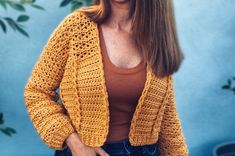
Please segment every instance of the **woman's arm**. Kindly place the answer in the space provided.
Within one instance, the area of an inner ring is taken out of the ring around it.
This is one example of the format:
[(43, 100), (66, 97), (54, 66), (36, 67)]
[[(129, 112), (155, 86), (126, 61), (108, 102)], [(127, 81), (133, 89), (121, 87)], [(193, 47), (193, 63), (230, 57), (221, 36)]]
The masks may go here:
[(173, 79), (172, 75), (170, 76), (169, 89), (169, 95), (164, 114), (163, 119), (161, 124), (161, 128), (159, 134), (159, 144), (158, 148), (160, 152), (161, 156), (188, 156), (188, 149), (182, 129), (181, 124), (176, 108), (176, 104), (174, 92), (174, 88)]
[(75, 131), (74, 127), (72, 125), (69, 117), (65, 113), (65, 111), (62, 105), (56, 102), (59, 97), (55, 90), (58, 88), (61, 81), (68, 56), (69, 46), (69, 37), (70, 39), (72, 21), (77, 20), (77, 18), (75, 19), (77, 12), (68, 14), (61, 23), (57, 27), (51, 35), (43, 49), (41, 54), (33, 69), (25, 87), (24, 93), (24, 97), (27, 110), (31, 120), (36, 130), (42, 139), (50, 148), (55, 149), (62, 150), (67, 146), (65, 141), (67, 137)]

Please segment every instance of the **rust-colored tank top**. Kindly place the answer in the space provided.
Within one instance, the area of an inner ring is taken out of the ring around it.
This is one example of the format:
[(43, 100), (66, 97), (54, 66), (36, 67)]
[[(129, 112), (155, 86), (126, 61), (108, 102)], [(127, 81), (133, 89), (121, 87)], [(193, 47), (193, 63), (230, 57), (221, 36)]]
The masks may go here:
[(106, 142), (110, 142), (122, 140), (128, 138), (128, 136), (131, 120), (140, 96), (144, 87), (146, 79), (146, 65), (142, 58), (142, 62), (136, 66), (132, 68), (127, 68), (119, 67), (113, 64), (109, 58), (106, 47), (101, 27), (98, 25), (99, 31), (101, 51), (103, 59), (104, 65), (105, 81), (107, 89), (108, 95), (110, 115), (109, 130)]

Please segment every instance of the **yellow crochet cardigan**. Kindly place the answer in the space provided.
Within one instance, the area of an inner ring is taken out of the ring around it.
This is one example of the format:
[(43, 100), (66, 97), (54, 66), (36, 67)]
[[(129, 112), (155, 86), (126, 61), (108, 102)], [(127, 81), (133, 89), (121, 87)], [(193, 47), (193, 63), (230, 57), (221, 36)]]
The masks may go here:
[[(102, 59), (98, 33), (97, 24), (78, 9), (65, 17), (51, 35), (32, 71), (25, 86), (24, 97), (27, 110), (30, 118), (36, 130), (43, 141), (47, 144), (49, 148), (60, 150), (66, 148), (65, 140), (72, 132), (77, 132), (81, 138), (83, 143), (92, 147), (101, 146), (105, 142), (109, 126), (109, 109), (108, 96), (105, 83)], [(174, 97), (173, 80), (172, 75), (164, 78), (160, 78), (155, 76), (149, 64), (147, 64), (147, 79), (132, 119), (130, 127), (129, 139), (132, 146), (151, 144), (159, 141), (158, 149), (160, 152), (161, 156), (188, 156), (188, 150), (183, 133), (180, 120), (176, 110), (176, 105)], [(55, 91), (59, 87), (59, 94)], [(61, 103), (57, 101), (60, 97)]]

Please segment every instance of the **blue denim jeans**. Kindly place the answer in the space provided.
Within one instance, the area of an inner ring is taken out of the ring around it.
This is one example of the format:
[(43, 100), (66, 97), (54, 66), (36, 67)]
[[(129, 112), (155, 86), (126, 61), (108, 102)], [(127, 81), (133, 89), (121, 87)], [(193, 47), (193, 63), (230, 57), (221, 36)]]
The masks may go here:
[[(106, 142), (100, 147), (102, 148), (111, 156), (160, 156), (159, 152), (157, 149), (158, 142), (153, 144), (146, 145), (140, 146), (131, 146), (129, 140), (127, 139), (124, 140), (112, 142)], [(56, 150), (55, 152), (55, 156), (72, 156), (72, 154), (69, 148), (65, 148), (64, 150)], [(99, 154), (96, 154), (96, 156), (99, 156)]]

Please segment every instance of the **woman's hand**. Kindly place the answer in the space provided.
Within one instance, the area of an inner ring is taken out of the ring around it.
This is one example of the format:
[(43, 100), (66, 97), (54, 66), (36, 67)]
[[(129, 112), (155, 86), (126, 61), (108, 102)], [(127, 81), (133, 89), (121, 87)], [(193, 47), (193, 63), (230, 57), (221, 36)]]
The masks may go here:
[(86, 145), (82, 143), (80, 138), (79, 137), (77, 133), (72, 133), (66, 140), (66, 144), (67, 144), (72, 154), (72, 156), (96, 156), (96, 153), (100, 155), (101, 156), (109, 156), (109, 154), (100, 147), (91, 147)]

